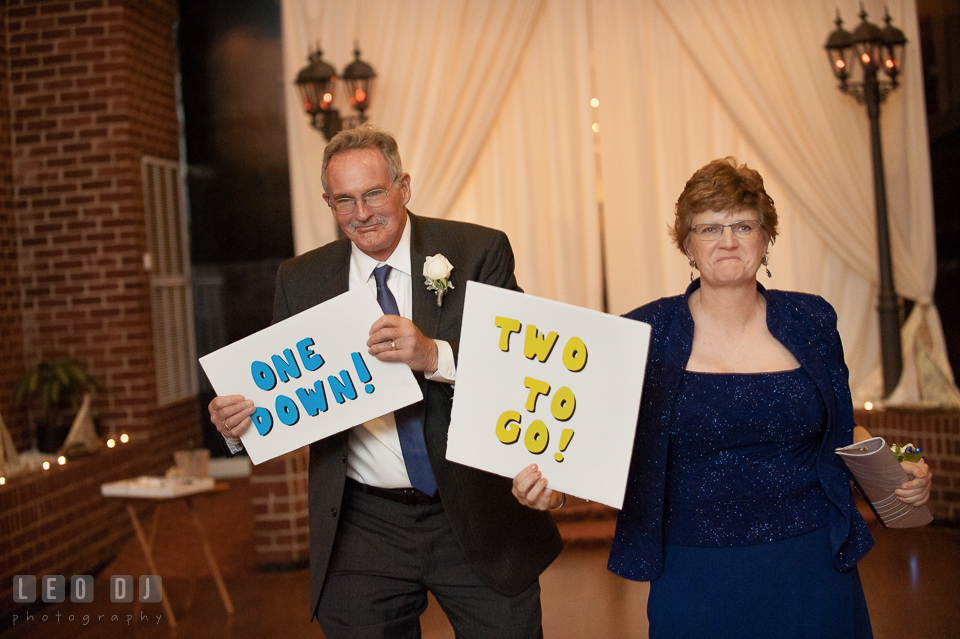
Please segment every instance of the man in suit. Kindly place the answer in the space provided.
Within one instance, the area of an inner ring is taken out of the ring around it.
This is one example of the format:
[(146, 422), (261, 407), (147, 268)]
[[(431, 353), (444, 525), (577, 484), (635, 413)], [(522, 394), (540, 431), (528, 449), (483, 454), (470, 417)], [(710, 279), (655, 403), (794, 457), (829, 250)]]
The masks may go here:
[[(339, 133), (325, 148), (321, 176), (325, 199), (347, 239), (336, 241), (283, 263), (277, 277), (273, 321), (280, 321), (349, 290), (368, 287), (386, 313), (371, 326), (367, 352), (381, 360), (408, 364), (423, 390), (423, 401), (310, 445), (309, 491), (312, 612), (328, 637), (420, 637), (419, 618), (427, 605), (427, 590), (433, 593), (460, 637), (542, 637), (539, 575), (561, 551), (560, 536), (548, 514), (523, 507), (511, 495), (512, 481), (445, 460), (466, 281), (472, 280), (519, 291), (514, 274), (514, 259), (508, 239), (502, 232), (470, 224), (416, 217), (405, 208), (411, 196), (411, 177), (402, 170), (397, 144), (390, 135), (367, 125)], [(254, 403), (239, 396), (216, 397), (209, 407), (211, 420), (237, 450), (237, 436), (250, 427)], [(420, 276), (427, 257), (441, 254), (454, 266), (449, 280), (454, 284), (440, 300)]]

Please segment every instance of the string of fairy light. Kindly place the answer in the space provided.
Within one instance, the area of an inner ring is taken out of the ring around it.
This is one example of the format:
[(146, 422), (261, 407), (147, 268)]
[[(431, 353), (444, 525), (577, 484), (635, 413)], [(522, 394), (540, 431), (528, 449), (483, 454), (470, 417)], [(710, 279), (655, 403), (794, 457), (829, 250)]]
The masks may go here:
[[(68, 459), (65, 455), (58, 455), (55, 461), (48, 460), (44, 460), (41, 465), (42, 471), (48, 471), (57, 466), (61, 467), (66, 466)], [(130, 439), (128, 433), (123, 433), (118, 436), (108, 438), (104, 443), (108, 449), (114, 449), (118, 444), (124, 444), (129, 443)], [(5, 486), (8, 482), (8, 478), (4, 475), (0, 475), (0, 486)]]

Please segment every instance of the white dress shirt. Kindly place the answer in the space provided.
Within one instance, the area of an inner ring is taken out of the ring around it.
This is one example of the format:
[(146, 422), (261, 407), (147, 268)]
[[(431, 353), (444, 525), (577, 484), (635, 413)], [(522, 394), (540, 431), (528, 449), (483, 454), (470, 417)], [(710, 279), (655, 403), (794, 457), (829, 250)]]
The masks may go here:
[[(388, 413), (349, 430), (349, 451), (347, 465), (347, 476), (365, 484), (387, 488), (411, 487), (411, 483), (404, 464), (394, 414)], [(352, 246), (348, 287), (350, 291), (367, 285), (372, 295), (376, 297), (376, 283), (373, 274), (375, 268), (383, 263), (393, 267), (387, 279), (387, 286), (394, 295), (401, 317), (412, 319), (412, 287), (415, 275), (411, 273), (410, 246), (410, 224), (408, 219), (397, 247), (385, 262), (379, 262)], [(455, 369), (452, 349), (446, 341), (435, 340), (438, 348), (438, 371), (426, 377), (436, 381), (453, 382), (455, 378)], [(418, 283), (423, 276), (418, 271), (416, 275)]]

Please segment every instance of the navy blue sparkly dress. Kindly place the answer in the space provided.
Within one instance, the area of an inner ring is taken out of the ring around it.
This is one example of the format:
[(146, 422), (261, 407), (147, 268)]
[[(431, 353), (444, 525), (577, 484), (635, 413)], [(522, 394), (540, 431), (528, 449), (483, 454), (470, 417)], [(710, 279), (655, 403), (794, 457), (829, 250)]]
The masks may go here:
[(673, 410), (669, 437), (663, 519), (664, 549), (662, 574), (651, 582), (648, 613), (652, 637), (872, 637), (864, 596), (856, 568), (840, 571), (834, 567), (830, 536), (830, 503), (818, 475), (817, 458), (828, 414), (816, 384), (801, 367), (791, 371), (755, 374), (723, 374), (684, 372)]

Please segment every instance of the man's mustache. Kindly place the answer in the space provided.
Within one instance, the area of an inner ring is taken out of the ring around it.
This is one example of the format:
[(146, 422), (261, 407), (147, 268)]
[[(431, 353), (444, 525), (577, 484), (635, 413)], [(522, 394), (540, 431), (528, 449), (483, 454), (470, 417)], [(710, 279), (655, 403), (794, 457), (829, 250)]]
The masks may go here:
[(350, 221), (350, 229), (355, 231), (361, 228), (369, 227), (378, 225), (385, 226), (389, 223), (388, 217), (380, 215), (362, 222), (358, 220)]

